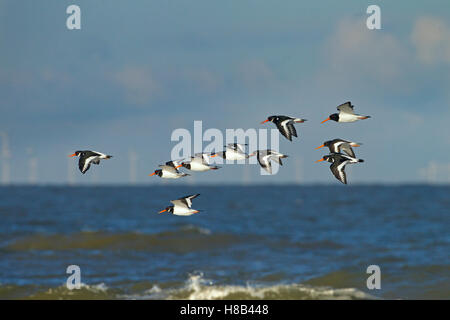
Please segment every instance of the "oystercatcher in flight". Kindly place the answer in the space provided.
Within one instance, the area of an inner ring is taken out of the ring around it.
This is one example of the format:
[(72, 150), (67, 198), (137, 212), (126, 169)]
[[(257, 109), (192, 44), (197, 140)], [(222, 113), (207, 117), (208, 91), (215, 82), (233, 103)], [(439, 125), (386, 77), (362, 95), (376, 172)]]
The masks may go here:
[(342, 139), (335, 139), (327, 141), (326, 141), (320, 146), (314, 149), (318, 149), (324, 147), (328, 147), (331, 153), (339, 153), (344, 152), (348, 155), (354, 158), (355, 158), (355, 154), (352, 148), (353, 147), (358, 147), (363, 144), (344, 140)]
[(181, 172), (177, 169), (180, 165), (180, 160), (174, 160), (166, 162), (164, 165), (159, 165), (160, 169), (154, 171), (153, 173), (149, 174), (149, 176), (157, 175), (162, 178), (169, 179), (177, 179), (182, 177), (189, 176), (189, 174), (182, 172)]
[(187, 216), (194, 214), (199, 212), (199, 210), (195, 210), (191, 208), (192, 204), (192, 199), (193, 199), (200, 195), (201, 194), (194, 194), (196, 195), (191, 195), (175, 200), (171, 200), (170, 202), (174, 205), (166, 207), (164, 210), (159, 211), (158, 213), (168, 212), (174, 214), (174, 215)]
[(298, 118), (294, 118), (286, 116), (278, 115), (280, 116), (271, 116), (269, 117), (264, 121), (260, 123), (263, 124), (269, 121), (275, 123), (277, 127), (281, 134), (287, 138), (288, 140), (292, 141), (292, 136), (297, 137), (297, 133), (295, 128), (294, 125), (296, 123), (302, 123), (308, 120), (304, 119)]
[(175, 167), (177, 168), (182, 167), (182, 166), (190, 170), (194, 171), (198, 171), (202, 172), (203, 171), (216, 170), (221, 168), (217, 166), (213, 166), (209, 164), (208, 159), (209, 154), (205, 153), (198, 153), (196, 154), (190, 158), (190, 161), (183, 162), (177, 166)]
[(253, 155), (250, 155), (246, 154), (244, 150), (247, 144), (231, 143), (226, 146), (225, 147), (225, 151), (223, 151), (215, 153), (211, 153), (210, 157), (214, 157), (219, 156), (227, 160), (243, 160), (248, 158)]
[(321, 122), (322, 123), (323, 123), (329, 120), (333, 120), (334, 121), (343, 123), (344, 122), (354, 122), (358, 120), (361, 120), (370, 118), (370, 116), (364, 116), (357, 114), (354, 113), (354, 107), (351, 103), (350, 101), (345, 103), (338, 106), (337, 109), (338, 111), (339, 109), (339, 113), (335, 113), (330, 115), (328, 118)]
[(258, 150), (252, 153), (251, 155), (255, 155), (256, 153), (258, 161), (261, 167), (267, 171), (268, 173), (272, 174), (272, 166), (270, 161), (272, 160), (276, 161), (279, 165), (282, 165), (282, 160), (280, 159), (284, 158), (288, 157), (288, 156), (269, 149), (267, 150)]
[(340, 181), (345, 184), (347, 184), (346, 174), (345, 171), (345, 167), (347, 164), (351, 164), (360, 162), (364, 162), (364, 160), (355, 158), (339, 153), (332, 153), (334, 154), (327, 155), (323, 157), (323, 158), (316, 161), (317, 162), (323, 161), (327, 161), (332, 163), (330, 167), (331, 170), (334, 176)]
[(76, 156), (80, 158), (78, 163), (79, 169), (82, 173), (83, 175), (90, 167), (90, 163), (94, 164), (99, 165), (101, 159), (109, 159), (113, 157), (111, 155), (107, 155), (99, 152), (87, 150), (83, 151), (77, 151), (73, 154), (68, 157), (72, 157)]

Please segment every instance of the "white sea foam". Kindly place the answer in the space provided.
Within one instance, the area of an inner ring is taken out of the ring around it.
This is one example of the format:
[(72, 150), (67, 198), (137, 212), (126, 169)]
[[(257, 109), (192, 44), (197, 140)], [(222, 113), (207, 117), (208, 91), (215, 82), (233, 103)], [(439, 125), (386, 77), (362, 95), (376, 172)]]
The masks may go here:
[(209, 235), (212, 233), (211, 230), (194, 225), (190, 224), (188, 224), (180, 228), (182, 229), (180, 230), (195, 231), (201, 234), (205, 235)]
[(373, 299), (376, 298), (354, 288), (345, 288), (339, 289), (327, 287), (315, 287), (299, 284), (283, 284), (265, 285), (261, 284), (233, 285), (215, 285), (211, 280), (205, 279), (202, 273), (190, 274), (184, 286), (175, 289), (168, 289), (158, 292), (158, 298), (153, 294), (144, 298), (171, 299), (202, 300), (229, 299), (330, 299)]

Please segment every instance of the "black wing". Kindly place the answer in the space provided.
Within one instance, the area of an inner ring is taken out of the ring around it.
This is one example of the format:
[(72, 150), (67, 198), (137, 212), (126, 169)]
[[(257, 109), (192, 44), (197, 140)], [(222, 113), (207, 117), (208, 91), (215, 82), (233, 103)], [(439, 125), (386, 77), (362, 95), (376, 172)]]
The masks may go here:
[(292, 120), (285, 120), (276, 123), (277, 127), (281, 134), (287, 138), (288, 140), (292, 141), (292, 136), (297, 137), (297, 133)]
[(349, 161), (341, 158), (338, 159), (336, 159), (330, 167), (331, 170), (334, 176), (340, 181), (345, 184), (347, 184), (347, 182), (345, 170), (345, 166), (348, 162)]
[(86, 158), (82, 157), (80, 157), (78, 165), (79, 165), (79, 169), (81, 172), (81, 173), (85, 174), (85, 172), (89, 170), (90, 166), (90, 165), (88, 162), (86, 165)]
[(175, 170), (177, 165), (178, 167), (179, 163), (176, 161), (172, 160), (173, 161), (169, 161), (165, 163), (166, 166), (173, 167)]
[(180, 201), (184, 203), (189, 208), (191, 208), (192, 204), (192, 199), (193, 199), (199, 196), (201, 194), (194, 194), (196, 195), (191, 195), (178, 199)]
[(258, 157), (258, 161), (261, 167), (269, 173), (272, 174), (272, 168), (270, 160), (270, 155), (269, 150), (265, 151), (259, 151), (258, 154), (257, 159)]

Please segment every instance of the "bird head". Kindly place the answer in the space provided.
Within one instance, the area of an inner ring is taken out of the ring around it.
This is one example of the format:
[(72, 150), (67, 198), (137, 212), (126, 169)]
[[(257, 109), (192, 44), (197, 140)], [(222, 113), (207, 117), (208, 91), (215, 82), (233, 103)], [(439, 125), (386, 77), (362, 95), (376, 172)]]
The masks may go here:
[(172, 213), (173, 211), (173, 206), (169, 206), (165, 208), (165, 209), (158, 212), (160, 214), (164, 212)]
[(263, 124), (270, 121), (271, 122), (273, 122), (277, 120), (279, 118), (276, 116), (271, 116), (269, 117), (265, 120), (262, 122), (260, 123)]
[(75, 153), (68, 156), (71, 157), (78, 156), (82, 155), (83, 152), (81, 151), (75, 151)]
[(148, 175), (151, 176), (156, 175), (161, 176), (162, 172), (162, 171), (163, 170), (160, 169), (156, 170), (151, 174)]
[(333, 162), (333, 158), (331, 156), (327, 155), (322, 158), (316, 161), (316, 163), (318, 162), (325, 161), (333, 163), (331, 162)]
[(177, 168), (184, 167), (188, 169), (190, 169), (191, 166), (190, 163), (186, 162), (183, 162), (179, 165), (175, 167)]
[(328, 117), (328, 118), (321, 122), (322, 123), (323, 123), (329, 120), (332, 120), (337, 122), (339, 118), (339, 115), (336, 113), (332, 114)]
[(319, 149), (323, 147), (331, 147), (329, 146), (333, 144), (333, 140), (328, 140), (330, 141), (325, 141), (322, 145), (314, 149)]

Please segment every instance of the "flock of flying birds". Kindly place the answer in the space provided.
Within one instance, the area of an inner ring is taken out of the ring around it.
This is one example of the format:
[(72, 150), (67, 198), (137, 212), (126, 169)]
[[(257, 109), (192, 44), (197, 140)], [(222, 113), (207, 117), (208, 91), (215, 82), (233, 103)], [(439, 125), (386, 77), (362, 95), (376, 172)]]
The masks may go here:
[[(150, 174), (150, 176), (156, 175), (162, 178), (169, 179), (177, 179), (190, 175), (178, 169), (182, 167), (192, 171), (201, 171), (218, 170), (220, 167), (209, 164), (209, 158), (219, 156), (227, 160), (243, 160), (253, 156), (257, 156), (258, 162), (263, 169), (272, 175), (272, 168), (271, 161), (275, 161), (282, 166), (282, 159), (288, 156), (270, 149), (264, 150), (258, 150), (248, 154), (245, 151), (245, 145), (236, 143), (232, 143), (225, 146), (225, 151), (209, 153), (197, 153), (189, 159), (174, 160), (166, 162), (164, 165), (159, 165), (159, 169)], [(347, 179), (345, 171), (346, 165), (365, 161), (356, 157), (352, 147), (358, 147), (362, 144), (340, 139), (334, 139), (325, 142), (320, 146), (316, 148), (328, 147), (331, 152), (315, 162), (326, 161), (331, 163), (330, 167), (331, 171), (336, 178), (343, 183), (347, 185)], [(290, 141), (292, 141), (292, 136), (297, 137), (297, 133), (294, 124), (297, 123), (304, 123), (306, 119), (287, 117), (289, 116), (270, 116), (260, 124), (268, 122), (273, 122), (281, 134)], [(196, 194), (169, 201), (173, 204), (158, 213), (168, 212), (175, 215), (188, 216), (199, 212), (199, 210), (192, 209), (192, 200), (200, 194)], [(371, 116), (364, 116), (354, 113), (354, 107), (349, 101), (336, 107), (339, 112), (332, 114), (321, 123), (331, 120), (341, 123), (348, 122), (352, 122), (369, 118)], [(109, 159), (113, 156), (89, 150), (84, 151), (77, 151), (69, 157), (75, 156), (79, 157), (79, 169), (83, 174), (89, 169), (91, 164), (100, 165), (100, 160)]]

